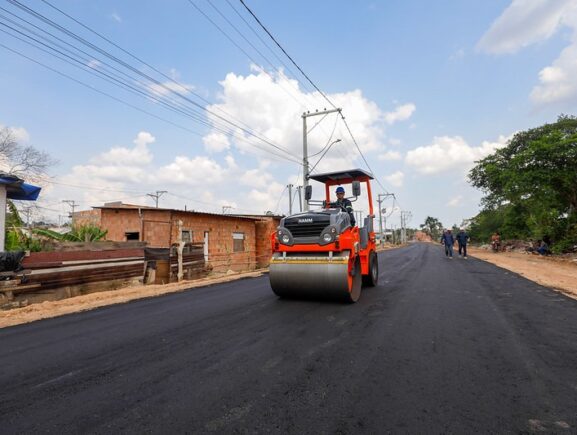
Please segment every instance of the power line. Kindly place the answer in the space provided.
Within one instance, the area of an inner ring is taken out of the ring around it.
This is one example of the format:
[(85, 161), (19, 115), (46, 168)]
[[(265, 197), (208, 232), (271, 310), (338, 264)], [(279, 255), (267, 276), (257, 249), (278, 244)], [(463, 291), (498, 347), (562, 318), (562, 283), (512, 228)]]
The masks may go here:
[[(212, 105), (212, 103), (197, 93), (175, 80), (174, 78), (167, 75), (153, 66), (117, 44), (108, 38), (97, 32), (77, 19), (73, 17), (57, 7), (53, 5), (47, 0), (41, 0), (41, 1), (87, 30), (107, 42), (132, 58), (136, 60), (162, 76), (178, 86), (186, 92), (189, 92), (205, 103)], [(231, 118), (241, 124), (250, 129), (251, 127), (234, 117), (224, 110), (216, 106), (216, 110)], [(164, 88), (172, 92), (175, 91), (165, 85)]]
[[(149, 81), (169, 93), (175, 95), (191, 104), (197, 108), (209, 114), (215, 118), (226, 123), (231, 126), (240, 130), (248, 135), (253, 137), (285, 153), (290, 156), (293, 156), (289, 151), (273, 143), (269, 140), (254, 132), (250, 127), (246, 128), (223, 117), (192, 100), (181, 93), (162, 83), (122, 60), (60, 25), (16, 0), (7, 0), (12, 4), (31, 15), (62, 32), (79, 42), (87, 46)], [(57, 10), (89, 30), (89, 28), (59, 9), (53, 6), (48, 2), (44, 0), (42, 1)], [(90, 29), (95, 34), (118, 47), (118, 46), (106, 38)], [(182, 88), (186, 89), (194, 94), (199, 96), (180, 84), (176, 82)], [(212, 123), (216, 125), (216, 119), (211, 119)], [(155, 97), (148, 95), (149, 98), (155, 99)], [(123, 52), (127, 53), (129, 52), (120, 48)], [(230, 134), (228, 131), (224, 134)], [(196, 118), (197, 122), (200, 119)]]
[[(38, 47), (23, 39), (17, 36), (0, 29), (0, 31), (34, 47), (93, 75), (99, 74), (104, 77), (97, 76), (100, 78), (115, 85), (121, 86), (130, 92), (135, 93), (158, 102), (159, 103), (172, 111), (188, 117), (202, 124), (210, 127), (227, 135), (233, 134), (190, 114), (159, 99), (123, 82), (113, 78), (102, 72), (83, 64), (76, 59), (66, 56), (72, 60), (65, 59), (40, 47)], [(52, 71), (77, 83), (139, 111), (167, 123), (194, 134), (203, 138), (203, 135), (138, 107), (87, 84), (23, 54), (4, 45), (0, 44), (4, 48)], [(249, 145), (285, 160), (300, 164), (298, 160), (280, 155), (269, 150), (266, 150), (243, 137), (236, 136), (237, 140), (245, 142)], [(21, 34), (23, 33), (1, 22), (0, 24)], [(23, 35), (28, 38), (45, 45), (39, 41), (27, 35)], [(63, 53), (51, 47), (47, 47), (59, 53)], [(90, 67), (90, 71), (85, 69)], [(73, 63), (74, 60), (77, 64)]]
[(302, 82), (290, 68), (274, 51), (258, 33), (238, 11), (230, 1), (231, 0), (226, 0), (227, 3), (241, 19), (251, 31), (261, 42), (269, 51), (286, 69), (303, 88), (308, 91), (306, 84)]
[(292, 58), (280, 44), (248, 6), (245, 4), (244, 0), (240, 0), (241, 3), (245, 8), (252, 16), (256, 21), (259, 25), (268, 35), (287, 57), (292, 63), (301, 73), (308, 81), (324, 98), (335, 110), (337, 108), (332, 102), (312, 81), (300, 67)]

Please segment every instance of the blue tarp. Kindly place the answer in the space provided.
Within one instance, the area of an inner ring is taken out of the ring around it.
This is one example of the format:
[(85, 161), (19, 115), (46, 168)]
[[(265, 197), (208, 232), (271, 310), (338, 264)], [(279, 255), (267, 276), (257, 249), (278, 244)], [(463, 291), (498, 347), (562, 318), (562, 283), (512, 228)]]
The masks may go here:
[(6, 174), (0, 174), (0, 184), (6, 185), (7, 195), (7, 199), (24, 200), (35, 201), (38, 197), (42, 187), (35, 186), (23, 182), (23, 180), (15, 176)]

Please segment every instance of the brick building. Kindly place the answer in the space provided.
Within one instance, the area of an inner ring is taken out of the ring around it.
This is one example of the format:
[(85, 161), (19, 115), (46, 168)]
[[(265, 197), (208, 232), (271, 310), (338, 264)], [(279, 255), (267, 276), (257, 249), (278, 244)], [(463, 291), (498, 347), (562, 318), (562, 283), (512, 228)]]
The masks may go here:
[(116, 202), (93, 208), (93, 210), (81, 211), (74, 214), (74, 225), (93, 224), (107, 231), (106, 240), (117, 241), (138, 240), (147, 242), (148, 247), (167, 248), (180, 241), (204, 243), (205, 260), (217, 271), (236, 270), (251, 270), (268, 265), (271, 256), (270, 236), (280, 222), (280, 216), (229, 215), (167, 209), (127, 204)]

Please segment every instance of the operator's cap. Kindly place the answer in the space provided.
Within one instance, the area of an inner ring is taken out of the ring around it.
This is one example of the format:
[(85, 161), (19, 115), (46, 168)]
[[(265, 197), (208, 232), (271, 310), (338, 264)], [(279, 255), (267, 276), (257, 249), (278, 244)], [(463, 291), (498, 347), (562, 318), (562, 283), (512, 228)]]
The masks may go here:
[(345, 193), (345, 189), (341, 186), (339, 186), (338, 188), (337, 186), (336, 193)]

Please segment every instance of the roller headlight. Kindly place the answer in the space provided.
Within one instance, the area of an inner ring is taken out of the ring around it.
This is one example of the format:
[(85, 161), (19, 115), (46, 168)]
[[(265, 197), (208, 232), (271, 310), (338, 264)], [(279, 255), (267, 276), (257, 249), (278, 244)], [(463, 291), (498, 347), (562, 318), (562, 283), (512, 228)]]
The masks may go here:
[(284, 245), (291, 246), (294, 244), (293, 236), (292, 235), (289, 230), (283, 227), (279, 227), (276, 232), (276, 237), (279, 242)]
[(333, 236), (329, 233), (325, 233), (323, 236), (323, 241), (327, 243), (329, 243), (333, 240)]

